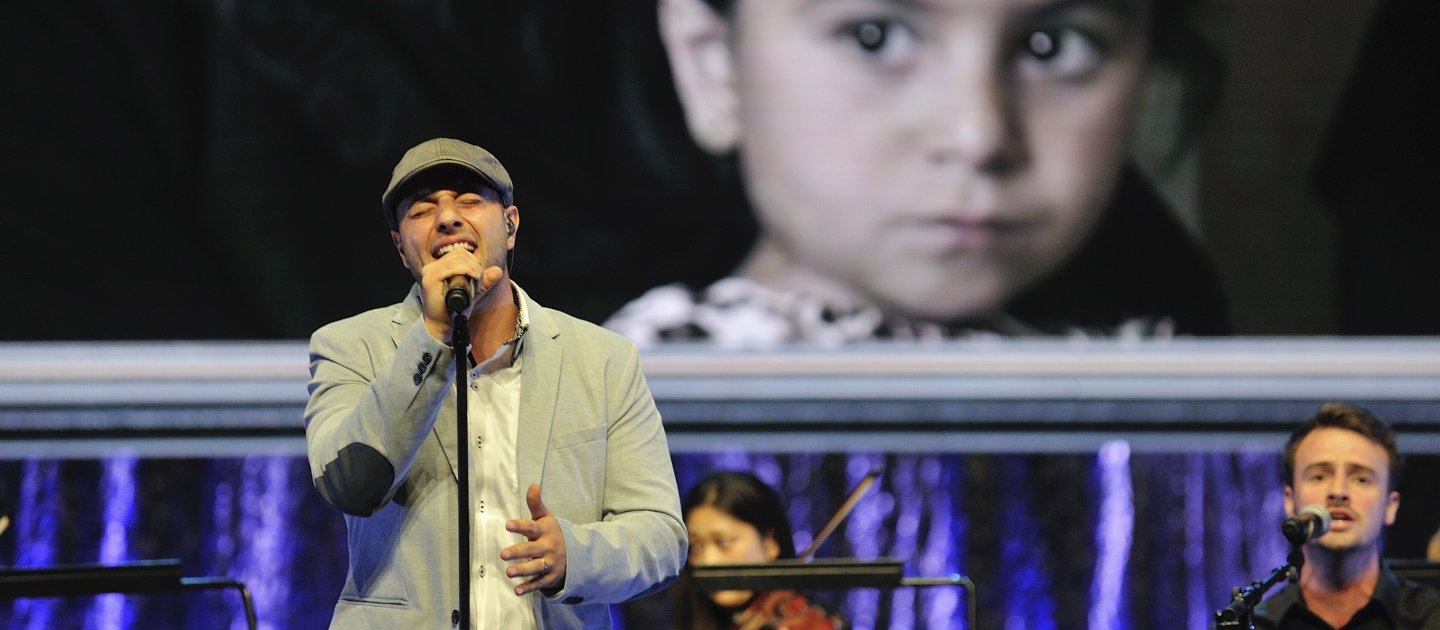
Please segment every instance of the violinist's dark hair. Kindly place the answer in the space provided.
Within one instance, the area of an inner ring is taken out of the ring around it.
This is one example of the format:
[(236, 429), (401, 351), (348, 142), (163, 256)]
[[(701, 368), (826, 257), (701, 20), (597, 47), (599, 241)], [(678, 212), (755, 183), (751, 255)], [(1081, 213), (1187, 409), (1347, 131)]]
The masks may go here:
[(683, 514), (687, 518), (692, 510), (701, 506), (712, 506), (756, 528), (763, 537), (773, 537), (780, 547), (779, 559), (794, 558), (796, 554), (791, 526), (779, 496), (770, 486), (749, 472), (723, 471), (708, 475), (692, 488), (682, 503)]
[[(693, 509), (703, 506), (711, 506), (754, 527), (763, 538), (772, 537), (779, 547), (778, 559), (788, 559), (796, 556), (791, 525), (786, 514), (783, 503), (775, 490), (750, 472), (723, 471), (710, 474), (695, 485), (687, 494), (682, 503), (683, 514), (687, 520)], [(672, 592), (675, 606), (675, 627), (698, 630), (730, 627), (730, 611), (721, 610), (702, 592), (695, 587), (689, 570), (683, 572)]]

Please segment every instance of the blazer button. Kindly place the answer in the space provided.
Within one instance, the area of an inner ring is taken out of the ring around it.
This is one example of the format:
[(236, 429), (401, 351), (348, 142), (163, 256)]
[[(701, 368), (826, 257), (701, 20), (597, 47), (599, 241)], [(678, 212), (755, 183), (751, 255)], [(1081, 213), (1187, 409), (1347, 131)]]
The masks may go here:
[(457, 608), (456, 610), (452, 610), (451, 617), (451, 625), (458, 625), (460, 618), (460, 613)]
[(422, 354), (422, 364), (427, 364), (432, 361), (433, 356), (427, 352)]
[(422, 375), (418, 373), (413, 375), (413, 382), (415, 386), (419, 386), (423, 379)]

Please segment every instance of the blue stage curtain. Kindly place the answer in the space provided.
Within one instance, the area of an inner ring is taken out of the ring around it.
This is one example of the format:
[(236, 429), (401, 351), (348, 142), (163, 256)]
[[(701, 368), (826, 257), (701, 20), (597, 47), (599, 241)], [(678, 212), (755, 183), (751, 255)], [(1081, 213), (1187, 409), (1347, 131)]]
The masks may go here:
[[(805, 549), (866, 471), (879, 467), (883, 475), (834, 535), (818, 549), (817, 557), (901, 558), (908, 576), (967, 575), (977, 586), (979, 627), (1008, 629), (1206, 627), (1214, 610), (1228, 601), (1230, 589), (1262, 576), (1283, 561), (1286, 548), (1278, 530), (1283, 510), (1276, 453), (1132, 453), (1125, 442), (1116, 440), (1093, 453), (988, 454), (774, 453), (723, 452), (674, 456), (681, 491), (714, 469), (750, 469), (777, 488), (788, 506), (798, 549)], [(122, 455), (102, 460), (40, 459), (0, 462), (0, 511), (14, 522), (0, 538), (0, 565), (25, 566), (179, 558), (187, 575), (222, 575), (239, 579), (251, 588), (262, 628), (324, 628), (345, 577), (346, 535), (342, 517), (317, 499), (303, 457), (255, 457), (224, 459), (142, 459)], [(0, 600), (0, 616), (17, 629), (56, 628), (244, 627), (239, 600), (232, 592), (203, 591), (180, 594)], [(817, 599), (841, 610), (860, 628), (960, 628), (966, 617), (964, 593), (955, 587), (818, 593)], [(616, 620), (639, 628), (629, 607), (616, 610)]]

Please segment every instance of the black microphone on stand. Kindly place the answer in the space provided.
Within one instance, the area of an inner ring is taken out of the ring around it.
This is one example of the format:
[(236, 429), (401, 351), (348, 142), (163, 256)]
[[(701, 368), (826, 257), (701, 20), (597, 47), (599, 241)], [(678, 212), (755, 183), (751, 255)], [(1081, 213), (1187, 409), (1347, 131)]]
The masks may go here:
[(1300, 510), (1296, 516), (1285, 519), (1282, 525), (1282, 531), (1287, 540), (1293, 545), (1297, 546), (1302, 545), (1309, 541), (1320, 537), (1327, 533), (1331, 525), (1331, 517), (1327, 509), (1317, 504), (1311, 504)]
[(1305, 559), (1302, 545), (1327, 533), (1331, 524), (1330, 514), (1322, 505), (1312, 504), (1303, 508), (1293, 517), (1285, 519), (1282, 524), (1282, 532), (1292, 545), (1286, 564), (1275, 568), (1266, 579), (1255, 581), (1246, 586), (1233, 589), (1231, 603), (1215, 612), (1215, 629), (1220, 630), (1255, 630), (1251, 620), (1253, 609), (1269, 589), (1286, 578), (1296, 579)]
[(450, 277), (446, 282), (445, 303), (450, 313), (463, 313), (469, 306), (473, 298), (473, 280), (467, 276), (459, 275)]

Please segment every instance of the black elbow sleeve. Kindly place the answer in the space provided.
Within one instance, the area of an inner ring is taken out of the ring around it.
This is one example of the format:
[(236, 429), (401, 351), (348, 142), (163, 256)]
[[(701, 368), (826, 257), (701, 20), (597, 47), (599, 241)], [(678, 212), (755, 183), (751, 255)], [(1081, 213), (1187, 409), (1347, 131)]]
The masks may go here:
[(328, 504), (347, 514), (364, 517), (369, 516), (379, 509), (394, 480), (394, 468), (384, 456), (368, 445), (353, 443), (342, 448), (335, 459), (325, 465), (321, 477), (315, 480), (317, 491)]

